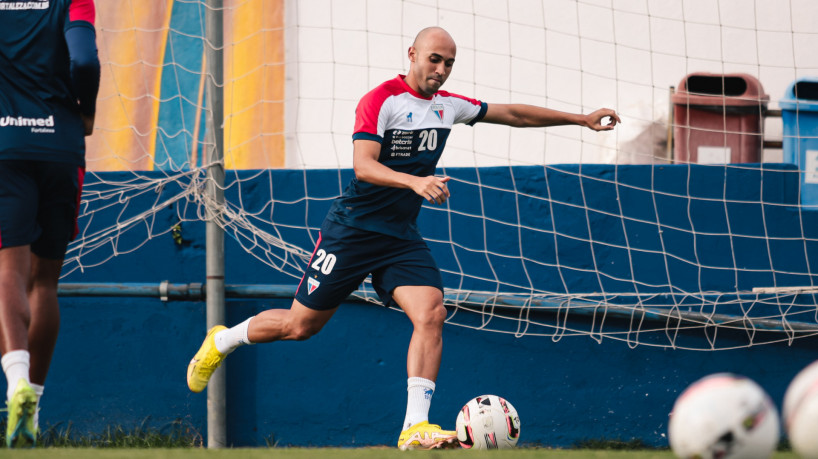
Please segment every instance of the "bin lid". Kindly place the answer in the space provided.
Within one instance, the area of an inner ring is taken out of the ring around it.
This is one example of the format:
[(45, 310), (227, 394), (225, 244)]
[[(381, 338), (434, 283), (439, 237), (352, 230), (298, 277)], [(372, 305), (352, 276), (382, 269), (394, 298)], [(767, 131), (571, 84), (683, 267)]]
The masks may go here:
[(742, 73), (726, 74), (719, 74), (700, 72), (695, 72), (684, 77), (679, 84), (676, 92), (671, 97), (672, 103), (680, 105), (725, 106), (740, 106), (749, 107), (756, 106), (766, 108), (770, 96), (765, 94), (762, 86), (758, 79), (751, 75)]
[(783, 98), (779, 102), (781, 109), (786, 110), (818, 111), (818, 77), (805, 77), (793, 81), (788, 87)]

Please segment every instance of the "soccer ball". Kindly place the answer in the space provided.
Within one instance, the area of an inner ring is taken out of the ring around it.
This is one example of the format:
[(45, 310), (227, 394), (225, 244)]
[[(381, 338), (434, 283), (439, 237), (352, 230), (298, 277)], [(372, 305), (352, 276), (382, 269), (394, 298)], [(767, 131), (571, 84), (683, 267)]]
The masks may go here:
[(513, 448), (517, 443), (520, 433), (520, 420), (516, 410), (511, 403), (500, 397), (493, 395), (483, 395), (470, 400), (460, 411), (456, 420), (457, 437), (462, 447), (468, 449), (502, 449)]
[(691, 385), (678, 397), (670, 415), (669, 426), (669, 439), (672, 450), (679, 458), (698, 458), (702, 459), (723, 458), (761, 459), (770, 457), (779, 440), (779, 424), (777, 411), (767, 394), (753, 381), (744, 377), (727, 373), (719, 373), (702, 378)]
[(783, 410), (783, 416), (784, 424), (793, 448), (801, 457), (809, 459), (818, 458), (818, 436), (815, 431), (818, 424), (818, 360), (799, 372), (789, 385), (785, 394)]

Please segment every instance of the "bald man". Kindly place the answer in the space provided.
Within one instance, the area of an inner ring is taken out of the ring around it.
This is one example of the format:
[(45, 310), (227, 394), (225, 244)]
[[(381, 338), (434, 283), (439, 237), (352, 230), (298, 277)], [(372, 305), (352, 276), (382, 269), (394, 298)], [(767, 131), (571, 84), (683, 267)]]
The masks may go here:
[(566, 113), (535, 106), (516, 104), (490, 104), (440, 90), (452, 71), (456, 54), (455, 41), (440, 27), (429, 27), (420, 31), (408, 52), (409, 72), (383, 83), (365, 95), (357, 105), (353, 141), (354, 177), (342, 195), (335, 200), (321, 228), (320, 237), (300, 283), (291, 309), (269, 309), (229, 329), (223, 326), (212, 327), (188, 368), (188, 386), (195, 393), (203, 390), (213, 372), (230, 352), (244, 344), (289, 340), (304, 340), (319, 332), (332, 316), (341, 302), (371, 274), (373, 287), (386, 306), (397, 305), (405, 311), (414, 326), (407, 357), (408, 395), (406, 415), (398, 443), (400, 449), (428, 449), (458, 446), (456, 434), (428, 422), (428, 414), (442, 355), (442, 328), (447, 315), (443, 302), (443, 287), (440, 273), (416, 225), (416, 219), (424, 200), (440, 206), (449, 198), (448, 177), (435, 175), (435, 169), (453, 124), (485, 122), (524, 127), (537, 127), (574, 124), (600, 131), (612, 129), (620, 120), (612, 109), (600, 109), (588, 115)]

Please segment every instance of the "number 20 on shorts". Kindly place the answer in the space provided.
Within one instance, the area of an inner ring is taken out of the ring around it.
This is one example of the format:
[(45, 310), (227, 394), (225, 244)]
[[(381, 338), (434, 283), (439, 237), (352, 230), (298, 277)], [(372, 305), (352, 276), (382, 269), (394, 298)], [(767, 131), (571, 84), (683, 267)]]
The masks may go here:
[(316, 258), (311, 266), (313, 269), (321, 271), (325, 275), (330, 274), (336, 262), (336, 258), (334, 254), (327, 254), (325, 250), (319, 249), (316, 253)]

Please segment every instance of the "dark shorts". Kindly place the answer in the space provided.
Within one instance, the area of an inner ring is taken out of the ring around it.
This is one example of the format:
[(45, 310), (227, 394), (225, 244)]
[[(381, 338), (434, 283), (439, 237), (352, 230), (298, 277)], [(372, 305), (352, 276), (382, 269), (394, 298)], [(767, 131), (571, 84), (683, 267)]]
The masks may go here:
[(75, 165), (53, 162), (25, 160), (0, 160), (0, 248), (30, 245), (33, 253), (43, 258), (54, 259), (63, 259), (69, 242), (73, 240), (77, 233), (77, 217), (84, 173), (84, 169)]
[(393, 306), (392, 291), (399, 286), (430, 286), (443, 290), (441, 275), (425, 242), (421, 240), (406, 240), (350, 227), (324, 220), (316, 247), (296, 293), (296, 300), (311, 309), (320, 310), (334, 309), (362, 284), (368, 275), (372, 273), (372, 283), (376, 292), (386, 306)]

